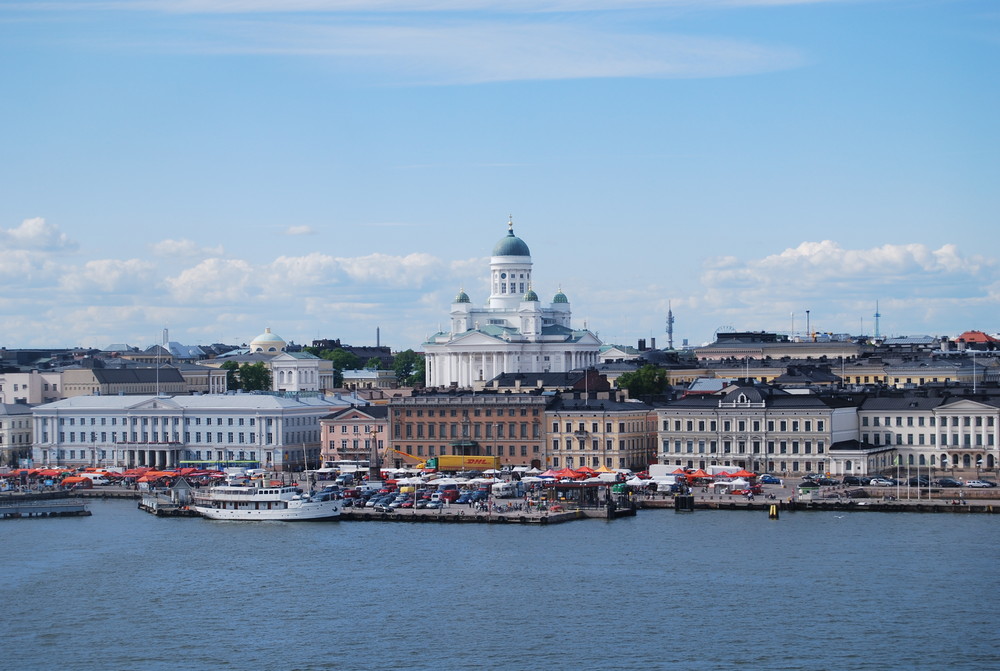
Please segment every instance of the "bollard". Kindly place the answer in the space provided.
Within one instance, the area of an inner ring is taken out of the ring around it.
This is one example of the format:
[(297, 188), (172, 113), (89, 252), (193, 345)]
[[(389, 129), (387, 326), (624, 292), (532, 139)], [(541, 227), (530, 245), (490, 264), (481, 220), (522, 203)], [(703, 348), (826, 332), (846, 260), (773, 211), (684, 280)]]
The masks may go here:
[(771, 504), (769, 508), (769, 519), (775, 520), (779, 519), (779, 515), (778, 506), (775, 504)]

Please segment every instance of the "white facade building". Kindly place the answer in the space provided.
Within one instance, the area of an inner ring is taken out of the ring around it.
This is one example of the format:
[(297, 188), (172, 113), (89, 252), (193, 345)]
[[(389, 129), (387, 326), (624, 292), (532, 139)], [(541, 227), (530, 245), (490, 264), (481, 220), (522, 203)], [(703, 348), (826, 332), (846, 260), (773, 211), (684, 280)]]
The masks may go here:
[(318, 357), (307, 352), (283, 352), (272, 358), (268, 364), (272, 378), (272, 390), (280, 392), (314, 392), (333, 389), (333, 362)]
[(276, 470), (295, 470), (320, 464), (320, 419), (339, 409), (367, 403), (361, 398), (336, 396), (294, 399), (261, 394), (227, 394), (192, 396), (79, 396), (35, 407), (33, 411), (33, 456), (35, 463), (53, 467), (106, 466), (173, 468), (185, 462), (257, 462), (264, 467)]
[(501, 373), (538, 372), (562, 372), (596, 365), (601, 342), (591, 331), (572, 329), (570, 305), (566, 296), (560, 289), (545, 308), (532, 287), (532, 263), (528, 246), (513, 233), (513, 224), (508, 222), (508, 233), (494, 248), (490, 264), (490, 295), (486, 308), (474, 307), (468, 295), (461, 290), (451, 305), (450, 331), (434, 334), (423, 346), (426, 359), (426, 384), (430, 387), (455, 386), (465, 388), (480, 386)]

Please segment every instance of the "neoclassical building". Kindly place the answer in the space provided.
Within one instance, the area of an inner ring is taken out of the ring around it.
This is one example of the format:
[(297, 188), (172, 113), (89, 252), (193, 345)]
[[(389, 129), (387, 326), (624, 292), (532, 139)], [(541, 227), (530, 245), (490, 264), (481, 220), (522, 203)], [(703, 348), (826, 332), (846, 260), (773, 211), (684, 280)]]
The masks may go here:
[(263, 394), (226, 394), (191, 396), (78, 396), (38, 406), (32, 411), (33, 457), (36, 464), (53, 467), (109, 466), (171, 468), (184, 465), (195, 466), (253, 463), (274, 470), (298, 470), (318, 467), (320, 462), (320, 420), (332, 412), (366, 402), (358, 397), (324, 396), (292, 398)]
[(508, 233), (495, 246), (491, 255), (489, 283), (491, 292), (486, 307), (475, 307), (465, 290), (459, 292), (451, 306), (449, 331), (435, 334), (423, 344), (426, 360), (426, 384), (430, 387), (478, 387), (501, 373), (565, 372), (596, 365), (602, 343), (591, 331), (572, 329), (569, 299), (560, 289), (547, 306), (543, 305), (533, 288), (531, 255), (527, 244), (513, 233), (513, 223), (508, 221)]

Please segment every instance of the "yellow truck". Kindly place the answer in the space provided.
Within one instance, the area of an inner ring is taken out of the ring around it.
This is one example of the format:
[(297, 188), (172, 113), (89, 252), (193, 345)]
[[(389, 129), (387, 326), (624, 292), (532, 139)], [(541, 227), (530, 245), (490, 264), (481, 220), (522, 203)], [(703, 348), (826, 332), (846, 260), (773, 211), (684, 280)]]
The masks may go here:
[(441, 471), (484, 471), (492, 469), (500, 470), (500, 458), (495, 456), (473, 456), (451, 455), (444, 455), (428, 459), (425, 464), (425, 468)]

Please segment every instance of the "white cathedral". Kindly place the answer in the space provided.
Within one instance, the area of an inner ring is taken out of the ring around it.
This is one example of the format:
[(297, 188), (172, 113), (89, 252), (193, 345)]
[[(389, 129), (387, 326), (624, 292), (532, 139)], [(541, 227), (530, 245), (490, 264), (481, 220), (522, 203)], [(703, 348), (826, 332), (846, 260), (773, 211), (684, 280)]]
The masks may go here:
[(554, 296), (549, 307), (543, 307), (532, 287), (532, 263), (528, 245), (513, 233), (513, 223), (508, 221), (508, 234), (495, 245), (490, 262), (490, 295), (487, 307), (475, 308), (464, 290), (459, 292), (451, 306), (451, 331), (434, 334), (424, 343), (426, 380), (427, 387), (449, 387), (470, 388), (479, 387), (501, 373), (565, 372), (597, 365), (601, 341), (589, 330), (574, 330), (571, 326), (571, 313), (568, 299), (561, 289)]

